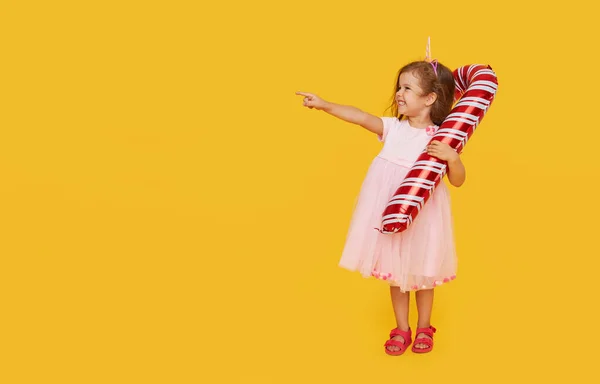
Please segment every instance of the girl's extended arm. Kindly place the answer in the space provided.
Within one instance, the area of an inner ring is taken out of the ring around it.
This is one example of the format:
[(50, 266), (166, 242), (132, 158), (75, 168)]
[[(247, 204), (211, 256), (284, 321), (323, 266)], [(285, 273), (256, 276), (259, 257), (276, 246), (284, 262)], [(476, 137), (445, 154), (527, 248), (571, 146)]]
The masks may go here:
[(378, 135), (383, 135), (383, 121), (378, 117), (361, 110), (353, 106), (337, 104), (332, 102), (325, 101), (316, 95), (310, 93), (300, 92), (296, 92), (297, 95), (304, 96), (304, 106), (313, 109), (321, 110), (344, 121), (358, 125)]

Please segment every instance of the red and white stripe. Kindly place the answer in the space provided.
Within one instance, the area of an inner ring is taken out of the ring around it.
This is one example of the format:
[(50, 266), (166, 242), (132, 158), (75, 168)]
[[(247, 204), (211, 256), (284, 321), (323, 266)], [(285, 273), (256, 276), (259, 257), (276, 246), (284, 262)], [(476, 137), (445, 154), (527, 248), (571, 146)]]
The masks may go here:
[[(447, 143), (460, 154), (466, 144), (490, 107), (496, 93), (498, 84), (497, 78), (490, 66), (475, 64), (458, 68), (453, 72), (456, 86), (455, 98), (459, 100), (431, 139)], [(382, 217), (382, 233), (394, 233), (403, 231), (410, 226), (420, 210), (428, 200), (447, 172), (447, 164), (443, 161), (428, 155), (425, 149), (413, 165), (384, 210)]]

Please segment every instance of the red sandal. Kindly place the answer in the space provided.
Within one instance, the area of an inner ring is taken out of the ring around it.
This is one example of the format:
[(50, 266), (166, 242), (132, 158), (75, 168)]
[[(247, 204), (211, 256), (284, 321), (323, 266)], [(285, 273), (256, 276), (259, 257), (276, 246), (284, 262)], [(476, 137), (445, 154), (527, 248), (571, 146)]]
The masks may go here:
[[(433, 335), (437, 329), (431, 326), (424, 328), (418, 328), (416, 331), (416, 335), (423, 334), (430, 337), (429, 338), (421, 336), (416, 338), (412, 347), (412, 352), (417, 353), (425, 353), (430, 352), (433, 348)], [(417, 348), (416, 345), (419, 344), (424, 344), (428, 346), (424, 348)]]
[[(395, 328), (390, 331), (389, 337), (391, 338), (384, 343), (385, 351), (388, 355), (397, 356), (402, 355), (406, 350), (412, 341), (412, 337), (410, 327), (408, 331), (403, 331), (397, 328)], [(393, 340), (393, 337), (397, 337), (395, 336), (400, 336), (404, 338), (404, 342), (397, 340)], [(397, 347), (400, 350), (396, 351), (392, 351), (387, 348), (391, 346)]]

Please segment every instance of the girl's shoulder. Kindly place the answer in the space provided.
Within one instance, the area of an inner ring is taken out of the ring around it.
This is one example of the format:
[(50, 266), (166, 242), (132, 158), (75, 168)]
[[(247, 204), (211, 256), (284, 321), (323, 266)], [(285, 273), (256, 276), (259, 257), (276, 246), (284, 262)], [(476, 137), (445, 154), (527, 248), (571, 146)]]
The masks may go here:
[(382, 116), (381, 119), (385, 122), (383, 123), (394, 124), (402, 124), (403, 122), (403, 120), (398, 119), (400, 118), (389, 116)]
[(400, 119), (396, 117), (391, 117), (385, 116), (380, 118), (383, 120), (384, 127), (389, 129), (392, 128), (401, 128), (406, 124), (404, 120), (400, 120)]
[(380, 141), (386, 141), (387, 137), (389, 136), (390, 132), (398, 131), (401, 127), (402, 125), (402, 121), (396, 117), (383, 116), (379, 118), (381, 118), (383, 122), (383, 133), (379, 138)]

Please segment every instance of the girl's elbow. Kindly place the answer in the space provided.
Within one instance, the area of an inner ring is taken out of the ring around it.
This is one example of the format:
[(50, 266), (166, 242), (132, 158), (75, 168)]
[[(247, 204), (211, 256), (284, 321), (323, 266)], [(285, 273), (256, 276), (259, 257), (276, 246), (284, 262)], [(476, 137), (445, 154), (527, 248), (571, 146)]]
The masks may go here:
[(462, 186), (466, 180), (467, 179), (463, 178), (459, 180), (449, 180), (452, 186), (458, 188)]

